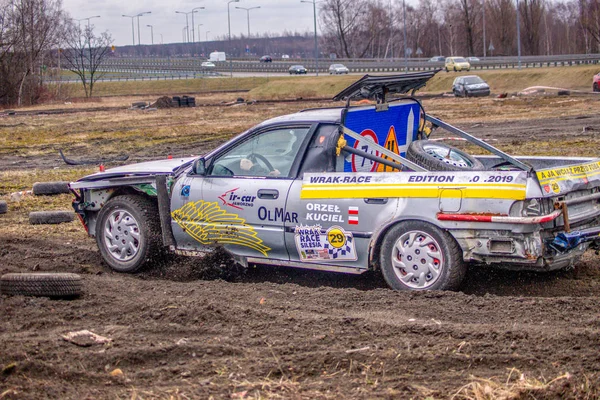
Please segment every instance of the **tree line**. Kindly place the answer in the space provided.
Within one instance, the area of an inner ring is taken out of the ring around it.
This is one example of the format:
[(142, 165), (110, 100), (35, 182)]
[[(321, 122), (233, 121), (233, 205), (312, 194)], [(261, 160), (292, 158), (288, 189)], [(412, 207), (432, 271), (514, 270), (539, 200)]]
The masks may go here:
[[(494, 56), (513, 56), (517, 54), (517, 32), (519, 29), (522, 55), (543, 55), (600, 53), (600, 0), (504, 0), (421, 0), (415, 5), (404, 4), (402, 0), (323, 0), (318, 6), (320, 58), (403, 58), (405, 37), (408, 57), (430, 57), (435, 55)], [(99, 67), (107, 57), (207, 57), (211, 51), (225, 51), (229, 57), (251, 58), (270, 53), (276, 57), (286, 54), (293, 58), (313, 58), (313, 32), (288, 32), (234, 37), (230, 40), (224, 36), (210, 42), (176, 43), (162, 45), (113, 47), (109, 32), (97, 33), (89, 22), (75, 21), (63, 10), (61, 0), (0, 0), (0, 105), (19, 105), (32, 104), (51, 96), (55, 86), (46, 85), (48, 79), (56, 79), (65, 68), (79, 76), (87, 97), (92, 95), (94, 84), (104, 74)]]
[(407, 55), (426, 57), (437, 55), (488, 56), (517, 56), (517, 1), (518, 9), (521, 50), (523, 55), (543, 55), (600, 53), (600, 0), (567, 0), (563, 1), (533, 0), (420, 0), (415, 7), (397, 0), (325, 0), (320, 7), (321, 42), (325, 50), (345, 58), (373, 58), (404, 57), (404, 36), (407, 43)]
[(93, 32), (93, 26), (84, 24), (83, 27), (75, 21), (64, 11), (60, 0), (0, 0), (0, 105), (25, 105), (34, 104), (53, 95), (47, 81), (61, 72), (55, 67), (62, 60), (61, 68), (69, 70), (79, 75), (87, 95), (91, 95), (94, 83), (99, 77), (97, 69), (103, 59), (109, 52), (112, 39), (107, 32), (97, 35)]

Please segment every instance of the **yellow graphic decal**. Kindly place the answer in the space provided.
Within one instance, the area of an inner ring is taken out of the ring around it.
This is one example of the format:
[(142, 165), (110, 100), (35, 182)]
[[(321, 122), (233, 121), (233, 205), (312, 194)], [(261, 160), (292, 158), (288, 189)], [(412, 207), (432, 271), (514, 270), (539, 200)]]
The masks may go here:
[(537, 172), (537, 177), (541, 184), (553, 183), (556, 182), (571, 179), (583, 179), (600, 174), (600, 161), (595, 161), (590, 163), (577, 165), (545, 170)]
[(251, 248), (261, 253), (266, 257), (271, 249), (263, 244), (263, 240), (258, 237), (254, 228), (246, 224), (246, 221), (235, 214), (229, 213), (225, 210), (219, 207), (218, 202), (206, 202), (202, 200), (195, 202), (191, 202), (172, 212), (172, 218), (183, 230), (200, 243), (205, 245), (216, 244), (214, 243), (237, 245)]
[(436, 185), (394, 184), (383, 183), (372, 185), (368, 184), (354, 185), (317, 185), (305, 184), (302, 186), (301, 199), (324, 199), (347, 198), (367, 198), (371, 197), (388, 198), (400, 197), (409, 198), (438, 198), (443, 189), (461, 189), (454, 192), (456, 193), (445, 193), (445, 197), (468, 198), (483, 198), (506, 199), (523, 200), (526, 196), (525, 185), (498, 185), (494, 187), (487, 185), (461, 184), (452, 186)]

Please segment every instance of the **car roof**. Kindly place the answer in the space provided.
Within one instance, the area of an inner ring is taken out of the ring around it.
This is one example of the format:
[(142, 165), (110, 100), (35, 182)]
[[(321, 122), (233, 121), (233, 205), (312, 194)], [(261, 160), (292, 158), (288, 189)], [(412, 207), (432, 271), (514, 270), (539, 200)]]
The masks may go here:
[(339, 107), (340, 108), (332, 108), (314, 109), (304, 110), (296, 113), (284, 115), (272, 118), (261, 123), (256, 127), (261, 127), (280, 123), (282, 124), (291, 122), (294, 123), (303, 123), (301, 122), (312, 123), (316, 122), (325, 123), (337, 123), (341, 122), (341, 116), (343, 108)]

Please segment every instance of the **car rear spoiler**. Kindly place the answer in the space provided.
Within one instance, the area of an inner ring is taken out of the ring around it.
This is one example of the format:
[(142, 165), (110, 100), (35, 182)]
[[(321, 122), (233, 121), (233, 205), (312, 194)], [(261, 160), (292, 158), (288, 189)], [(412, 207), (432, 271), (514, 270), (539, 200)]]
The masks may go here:
[(370, 99), (377, 100), (378, 103), (384, 103), (386, 94), (404, 94), (411, 91), (412, 93), (426, 85), (427, 81), (442, 69), (437, 69), (432, 71), (409, 73), (399, 75), (379, 76), (374, 76), (366, 75), (343, 90), (332, 99), (335, 101), (345, 100)]

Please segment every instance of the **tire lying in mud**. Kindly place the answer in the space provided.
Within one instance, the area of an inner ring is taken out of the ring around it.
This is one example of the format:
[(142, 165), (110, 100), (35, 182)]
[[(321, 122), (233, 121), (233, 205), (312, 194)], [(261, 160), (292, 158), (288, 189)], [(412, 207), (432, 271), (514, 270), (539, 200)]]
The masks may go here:
[(483, 164), (472, 156), (454, 147), (440, 143), (427, 140), (418, 140), (412, 142), (409, 146), (406, 155), (407, 159), (431, 171), (453, 171), (476, 170), (484, 170)]
[(72, 222), (75, 216), (73, 211), (38, 211), (36, 212), (31, 212), (29, 215), (29, 220), (30, 224), (34, 225), (41, 224), (56, 224)]
[(79, 275), (71, 273), (9, 273), (0, 277), (0, 292), (4, 295), (16, 295), (59, 298), (72, 298), (79, 297), (82, 293), (82, 281)]
[(7, 212), (7, 202), (3, 200), (0, 200), (0, 214), (3, 214)]
[(70, 193), (69, 186), (68, 187), (69, 182), (59, 181), (54, 182), (38, 182), (34, 183), (33, 188), (33, 194), (37, 196), (40, 195), (50, 195), (65, 194)]

